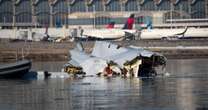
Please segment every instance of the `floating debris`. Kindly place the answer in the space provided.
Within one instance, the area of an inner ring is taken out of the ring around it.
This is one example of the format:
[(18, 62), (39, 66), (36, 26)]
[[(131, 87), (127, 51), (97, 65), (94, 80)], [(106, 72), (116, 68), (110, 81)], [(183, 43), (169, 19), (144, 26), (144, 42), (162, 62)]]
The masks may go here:
[(162, 55), (158, 53), (146, 50), (142, 48), (133, 46), (124, 47), (109, 42), (97, 41), (96, 40), (92, 53), (88, 54), (84, 52), (84, 48), (80, 49), (80, 47), (82, 47), (80, 43), (77, 44), (77, 48), (70, 50), (71, 59), (68, 63), (64, 65), (64, 71), (70, 74), (78, 75), (80, 74), (84, 75), (115, 76), (120, 75), (124, 76), (139, 77), (137, 76), (146, 77), (150, 77), (158, 75), (155, 68), (161, 66), (164, 68), (166, 64), (166, 58)]

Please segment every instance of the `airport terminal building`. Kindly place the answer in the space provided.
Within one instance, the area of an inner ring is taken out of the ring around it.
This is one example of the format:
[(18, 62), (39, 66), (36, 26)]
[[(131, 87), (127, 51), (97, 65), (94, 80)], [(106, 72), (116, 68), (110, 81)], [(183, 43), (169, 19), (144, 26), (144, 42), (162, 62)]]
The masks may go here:
[(29, 27), (47, 27), (45, 26), (54, 27), (60, 27), (64, 26), (69, 27), (77, 26), (90, 27), (102, 27), (111, 21), (114, 21), (118, 27), (122, 25), (129, 16), (130, 14), (134, 13), (136, 16), (136, 23), (140, 24), (144, 24), (147, 22), (151, 22), (154, 27), (167, 27), (171, 25), (181, 26), (185, 24), (193, 25), (193, 26), (197, 25), (202, 26), (208, 26), (208, 0), (0, 0), (0, 26), (4, 28), (20, 27), (24, 28)]

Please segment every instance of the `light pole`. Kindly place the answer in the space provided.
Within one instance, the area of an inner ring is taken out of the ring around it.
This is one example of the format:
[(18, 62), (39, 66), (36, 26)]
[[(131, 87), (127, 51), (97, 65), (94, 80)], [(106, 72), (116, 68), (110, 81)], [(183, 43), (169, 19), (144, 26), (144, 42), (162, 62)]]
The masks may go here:
[(50, 27), (54, 26), (53, 25), (53, 1), (51, 0), (49, 2), (50, 15)]
[(95, 4), (93, 4), (93, 12), (94, 16), (93, 25), (94, 29), (96, 24), (95, 23), (96, 15)]
[(170, 18), (171, 24), (171, 28), (172, 30), (173, 20), (172, 22), (173, 16), (173, 3), (171, 1), (171, 7)]
[(6, 17), (4, 15), (3, 20), (5, 26), (6, 21)]
[(67, 0), (67, 8), (68, 6), (67, 12), (68, 10), (67, 17), (67, 29), (69, 25), (70, 20), (69, 22), (69, 19), (71, 17), (69, 17), (71, 13), (71, 7), (70, 0)]
[(16, 22), (16, 5), (15, 7), (16, 0), (13, 0), (13, 22), (12, 26), (14, 29)]
[(137, 9), (139, 13), (141, 11), (140, 6), (140, 4), (138, 0), (137, 3)]
[(32, 25), (33, 23), (36, 29), (37, 27), (37, 16), (35, 12), (35, 7), (34, 2), (36, 1), (31, 1), (31, 5), (32, 9), (31, 7), (32, 13)]

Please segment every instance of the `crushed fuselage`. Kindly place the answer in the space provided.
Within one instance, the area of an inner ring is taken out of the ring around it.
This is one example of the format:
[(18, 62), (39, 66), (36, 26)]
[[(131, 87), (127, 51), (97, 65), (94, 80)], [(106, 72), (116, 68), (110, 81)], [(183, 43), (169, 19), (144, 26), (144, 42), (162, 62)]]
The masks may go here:
[[(158, 53), (149, 51), (142, 48), (137, 47), (133, 46), (124, 47), (108, 42), (100, 41), (96, 41), (91, 54), (87, 54), (82, 50), (78, 49), (74, 49), (70, 51), (71, 56), (71, 60), (68, 63), (74, 67), (81, 68), (75, 73), (80, 73), (80, 70), (81, 71), (87, 75), (98, 75), (111, 76), (115, 75), (132, 76), (136, 77), (140, 76), (143, 77), (147, 77), (156, 76), (157, 74), (155, 68), (159, 66), (165, 66), (166, 64), (166, 58)], [(71, 70), (67, 73), (72, 73), (71, 69), (67, 69), (65, 70)]]

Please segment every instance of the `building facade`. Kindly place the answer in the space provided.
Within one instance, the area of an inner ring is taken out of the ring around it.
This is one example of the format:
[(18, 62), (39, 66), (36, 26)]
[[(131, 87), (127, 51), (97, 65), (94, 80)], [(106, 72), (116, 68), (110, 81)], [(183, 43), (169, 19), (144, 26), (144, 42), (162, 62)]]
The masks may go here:
[[(158, 23), (162, 23), (166, 22), (166, 19), (206, 19), (208, 16), (208, 5), (207, 0), (0, 0), (0, 25), (9, 27), (10, 26), (27, 27), (32, 26), (32, 27), (36, 26), (45, 27), (43, 26), (57, 27), (61, 27), (64, 25), (103, 25), (113, 20), (118, 24), (124, 23), (125, 19), (127, 18), (129, 14), (134, 13), (144, 16), (140, 13), (152, 12), (154, 16), (151, 16), (154, 21), (161, 21)], [(162, 15), (158, 14), (155, 13), (162, 13)]]

